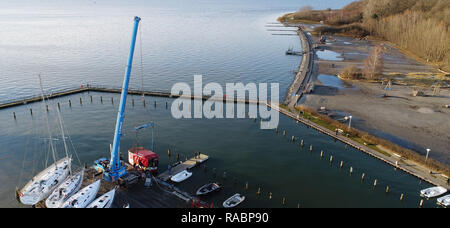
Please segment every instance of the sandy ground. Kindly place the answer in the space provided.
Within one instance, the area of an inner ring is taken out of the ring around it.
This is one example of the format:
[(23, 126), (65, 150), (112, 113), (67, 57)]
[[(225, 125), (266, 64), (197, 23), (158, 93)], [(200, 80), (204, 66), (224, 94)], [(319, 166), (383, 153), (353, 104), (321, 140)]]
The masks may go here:
[[(430, 157), (450, 165), (450, 109), (444, 106), (450, 104), (450, 89), (441, 89), (439, 96), (431, 96), (433, 92), (431, 88), (421, 88), (429, 96), (421, 97), (412, 97), (412, 86), (393, 85), (391, 90), (386, 91), (384, 86), (379, 83), (372, 83), (356, 81), (346, 82), (339, 81), (337, 77), (333, 79), (331, 83), (322, 79), (324, 74), (334, 76), (339, 73), (348, 64), (361, 64), (373, 46), (379, 42), (355, 40), (353, 38), (336, 36), (331, 38), (329, 42), (323, 48), (337, 53), (341, 56), (329, 58), (325, 57), (321, 59), (316, 56), (316, 65), (318, 65), (318, 73), (314, 79), (315, 87), (314, 92), (303, 97), (300, 103), (313, 108), (326, 107), (335, 119), (340, 119), (347, 115), (352, 115), (352, 126), (392, 141), (400, 145), (414, 150), (422, 154), (426, 153), (426, 147), (431, 149)], [(412, 72), (419, 72), (432, 73), (437, 71), (433, 67), (419, 62), (404, 55), (389, 44), (385, 44), (385, 50), (383, 58), (385, 63), (383, 71), (387, 73), (396, 72), (404, 74)], [(388, 97), (380, 96), (384, 94)]]

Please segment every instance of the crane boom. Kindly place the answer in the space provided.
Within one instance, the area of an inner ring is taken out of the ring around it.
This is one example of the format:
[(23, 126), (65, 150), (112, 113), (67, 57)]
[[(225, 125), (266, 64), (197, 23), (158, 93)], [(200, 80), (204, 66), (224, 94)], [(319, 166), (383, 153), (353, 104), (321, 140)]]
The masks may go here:
[(126, 70), (123, 83), (119, 108), (116, 124), (113, 144), (111, 152), (111, 158), (110, 163), (109, 170), (105, 170), (104, 175), (105, 180), (112, 182), (125, 175), (126, 171), (125, 166), (121, 165), (119, 153), (120, 141), (122, 134), (122, 126), (124, 118), (126, 102), (127, 95), (130, 76), (133, 60), (136, 39), (139, 23), (141, 19), (137, 15), (134, 19), (134, 24), (130, 49)]

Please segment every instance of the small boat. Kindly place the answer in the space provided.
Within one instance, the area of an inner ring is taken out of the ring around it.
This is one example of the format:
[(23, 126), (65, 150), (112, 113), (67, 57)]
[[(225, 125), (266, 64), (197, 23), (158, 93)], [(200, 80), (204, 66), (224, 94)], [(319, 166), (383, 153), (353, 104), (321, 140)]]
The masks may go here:
[(437, 204), (445, 207), (449, 207), (450, 205), (450, 195), (446, 195), (446, 196), (441, 197), (437, 199)]
[(433, 187), (425, 189), (420, 191), (422, 197), (431, 198), (439, 196), (445, 194), (447, 191), (447, 189), (443, 187), (439, 186), (435, 187)]
[(34, 205), (43, 200), (47, 198), (53, 191), (56, 188), (65, 180), (69, 173), (69, 166), (71, 162), (71, 157), (66, 157), (62, 159), (51, 165), (37, 175), (23, 187), (20, 191), (16, 191), (16, 194), (20, 202), (25, 205)]
[(62, 208), (84, 208), (88, 206), (95, 198), (98, 192), (101, 182), (101, 180), (97, 180), (97, 181), (93, 183), (82, 189), (74, 195), (69, 198), (62, 206)]
[(84, 175), (84, 169), (78, 173), (74, 175), (70, 175), (61, 185), (56, 188), (53, 192), (47, 199), (45, 202), (47, 208), (58, 208), (62, 206), (65, 201), (66, 201), (80, 189), (81, 187)]
[(183, 181), (187, 179), (192, 176), (192, 172), (189, 172), (186, 170), (183, 171), (171, 177), (171, 179), (173, 182), (177, 182), (178, 183)]
[(205, 195), (219, 190), (223, 187), (220, 184), (216, 183), (210, 183), (208, 184), (207, 184), (198, 189), (196, 194), (199, 196), (201, 195)]
[(244, 201), (246, 197), (238, 193), (229, 198), (223, 203), (223, 207), (228, 208), (232, 208), (238, 205)]
[(117, 188), (114, 188), (114, 189), (106, 193), (95, 200), (86, 207), (88, 208), (110, 208), (113, 202), (115, 194)]

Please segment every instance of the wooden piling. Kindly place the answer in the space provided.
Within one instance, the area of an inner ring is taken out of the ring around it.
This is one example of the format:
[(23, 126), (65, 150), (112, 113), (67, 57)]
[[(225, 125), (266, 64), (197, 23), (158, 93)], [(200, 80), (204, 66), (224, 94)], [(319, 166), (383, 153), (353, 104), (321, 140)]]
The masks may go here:
[(134, 106), (134, 99), (132, 99), (132, 106)]
[(33, 112), (31, 108), (30, 107), (30, 111), (31, 117), (33, 114)]
[(46, 106), (46, 111), (48, 112), (49, 111), (48, 106), (47, 104)]
[(93, 98), (91, 94), (90, 97), (90, 102), (93, 103)]
[(343, 166), (343, 161), (341, 161), (340, 164), (340, 168), (344, 167)]
[(389, 193), (390, 189), (389, 190), (389, 186), (387, 186), (385, 192), (388, 193)]
[(286, 130), (283, 130), (283, 136), (286, 136)]
[(419, 207), (422, 208), (423, 206), (424, 200), (422, 198), (419, 204)]
[(377, 184), (377, 179), (376, 178), (373, 185), (375, 189), (376, 186)]
[(59, 102), (57, 103), (58, 109), (60, 109), (60, 103)]
[(249, 185), (247, 181), (244, 188), (244, 191), (245, 189), (247, 192), (248, 188)]
[(69, 102), (69, 107), (72, 107), (72, 104), (70, 99)]
[(292, 136), (291, 141), (294, 142), (295, 140), (295, 136)]
[(361, 181), (364, 181), (365, 177), (365, 173), (363, 173), (361, 179)]
[(80, 99), (80, 105), (82, 105), (82, 98), (80, 97), (79, 101)]
[(272, 192), (270, 192), (269, 195), (269, 200), (273, 199), (272, 198)]
[(102, 105), (103, 103), (103, 99), (101, 95), (100, 98)]
[(111, 102), (113, 106), (114, 105), (114, 101), (112, 96), (111, 98)]
[(323, 158), (324, 154), (323, 150), (322, 149), (320, 154), (321, 160)]
[(330, 159), (330, 163), (334, 162), (333, 161), (333, 156), (331, 154)]
[(168, 102), (166, 100), (165, 104), (165, 108), (168, 109)]
[(300, 144), (302, 148), (304, 145), (304, 140), (302, 139)]
[(170, 159), (171, 156), (171, 152), (169, 148), (168, 150), (168, 156)]
[(350, 176), (353, 172), (353, 167), (350, 167)]
[(156, 109), (156, 101), (154, 101), (154, 106)]
[(403, 201), (404, 197), (404, 196), (403, 192), (400, 197), (400, 201)]
[(282, 205), (285, 206), (286, 204), (286, 198), (284, 196), (282, 200)]
[(261, 195), (262, 191), (261, 187), (259, 187), (257, 193), (258, 196)]
[(314, 151), (313, 150), (313, 146), (311, 144), (310, 146), (310, 152)]
[(16, 119), (16, 114), (17, 113), (13, 112), (14, 119)]

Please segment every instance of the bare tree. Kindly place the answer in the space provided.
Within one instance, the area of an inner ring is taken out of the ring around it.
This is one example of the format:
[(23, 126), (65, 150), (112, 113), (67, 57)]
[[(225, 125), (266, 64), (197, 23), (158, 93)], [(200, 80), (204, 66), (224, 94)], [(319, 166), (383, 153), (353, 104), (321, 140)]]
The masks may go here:
[(380, 45), (376, 45), (373, 49), (369, 56), (364, 61), (364, 77), (367, 79), (374, 80), (379, 79), (382, 74), (383, 64), (383, 47)]

